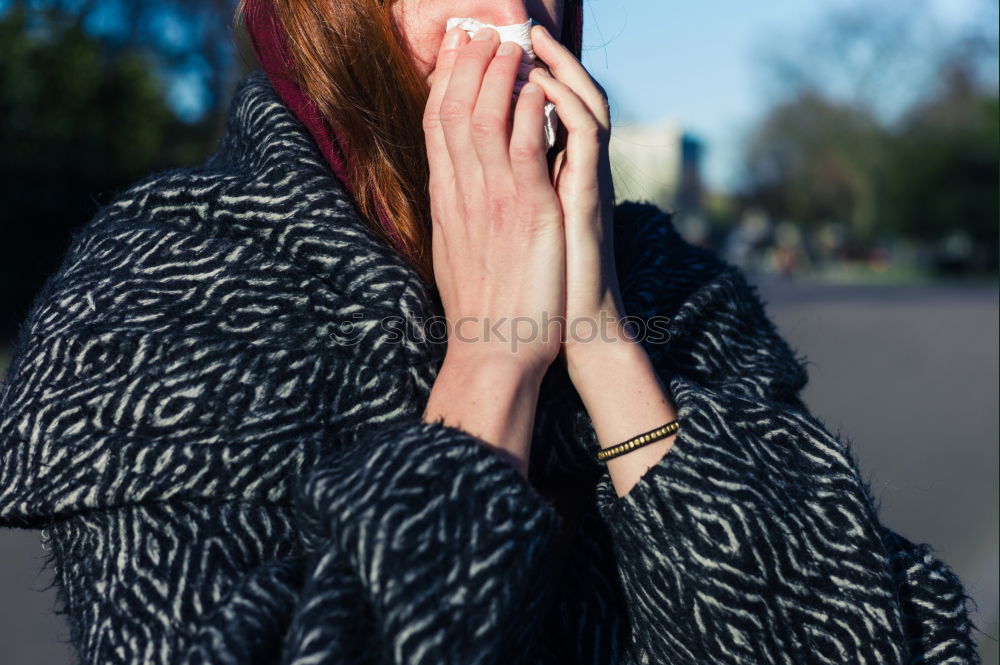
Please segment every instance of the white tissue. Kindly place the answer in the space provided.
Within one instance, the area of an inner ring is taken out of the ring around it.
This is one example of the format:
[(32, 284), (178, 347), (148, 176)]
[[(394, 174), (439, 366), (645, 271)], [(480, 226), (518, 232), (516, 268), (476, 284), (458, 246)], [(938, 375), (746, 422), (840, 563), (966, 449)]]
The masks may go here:
[[(513, 42), (518, 44), (523, 50), (522, 60), (515, 83), (514, 92), (515, 101), (526, 83), (527, 85), (529, 72), (536, 67), (536, 58), (531, 41), (530, 34), (533, 23), (529, 20), (521, 24), (498, 26), (487, 24), (471, 18), (452, 18), (447, 21), (446, 31), (458, 26), (472, 36), (480, 29), (486, 27), (496, 30), (499, 34), (500, 42)], [(555, 144), (558, 119), (554, 103), (546, 102), (545, 107), (545, 120), (544, 124), (546, 147), (550, 148)]]

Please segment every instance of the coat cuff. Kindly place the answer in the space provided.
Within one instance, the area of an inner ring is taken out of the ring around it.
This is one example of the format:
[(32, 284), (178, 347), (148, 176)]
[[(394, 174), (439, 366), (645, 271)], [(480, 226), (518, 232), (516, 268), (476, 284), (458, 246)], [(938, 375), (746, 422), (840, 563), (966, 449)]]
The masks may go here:
[(525, 619), (537, 615), (543, 604), (561, 519), (550, 502), (539, 494), (512, 465), (471, 434), (440, 422), (428, 423), (407, 418), (361, 438), (305, 479), (300, 496), (311, 549), (337, 551), (359, 580), (379, 622), (380, 638), (396, 663), (462, 663), (511, 662), (504, 654), (523, 654), (534, 637), (536, 622)]
[(875, 512), (848, 448), (806, 412), (726, 395), (677, 376), (670, 380), (681, 424), (674, 447), (623, 497), (618, 498), (606, 468), (597, 485), (597, 506), (609, 527), (619, 558), (630, 563), (619, 568), (633, 616), (636, 649), (653, 657), (732, 663), (773, 662), (774, 653), (786, 655), (796, 662), (814, 662), (821, 653), (831, 662), (865, 662), (876, 653), (878, 663), (906, 663), (906, 645), (892, 578)]

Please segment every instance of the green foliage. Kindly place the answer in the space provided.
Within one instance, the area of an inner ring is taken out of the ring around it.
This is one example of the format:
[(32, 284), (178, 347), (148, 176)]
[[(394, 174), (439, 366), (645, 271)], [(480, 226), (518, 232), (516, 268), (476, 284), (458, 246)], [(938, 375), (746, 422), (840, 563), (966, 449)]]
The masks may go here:
[(127, 179), (162, 161), (159, 152), (174, 121), (158, 82), (143, 57), (135, 53), (125, 53), (112, 57), (98, 40), (86, 34), (78, 24), (51, 19), (29, 31), (28, 15), (14, 11), (0, 19), (0, 144), (4, 145), (0, 170), (17, 172), (21, 177), (42, 178), (60, 177), (92, 182), (96, 179), (112, 182)]
[(997, 97), (976, 90), (961, 69), (954, 69), (947, 74), (941, 93), (911, 111), (901, 128), (894, 134), (887, 188), (882, 213), (892, 228), (907, 235), (923, 239), (936, 239), (946, 232), (963, 231), (980, 244), (997, 243), (1000, 214), (1000, 157), (1000, 104)]
[(846, 223), (856, 244), (867, 246), (893, 234), (931, 242), (961, 230), (981, 244), (997, 244), (1000, 190), (1000, 105), (995, 95), (973, 89), (961, 73), (953, 72), (941, 91), (910, 111), (903, 123), (888, 126), (875, 120), (865, 109), (833, 102), (812, 91), (773, 108), (751, 137), (746, 152), (748, 200), (768, 211), (774, 217), (792, 220), (808, 228), (832, 221)]
[[(960, 237), (976, 246), (977, 266), (996, 265), (1000, 233), (1000, 121), (996, 83), (996, 35), (973, 28), (957, 37), (944, 37), (936, 44), (918, 42), (915, 35), (939, 33), (913, 29), (920, 16), (903, 7), (902, 15), (859, 5), (846, 14), (835, 13), (799, 46), (780, 46), (771, 52), (768, 64), (780, 94), (750, 136), (744, 152), (745, 176), (744, 204), (765, 210), (773, 218), (789, 220), (808, 229), (836, 221), (849, 229), (848, 243), (863, 250), (894, 237), (906, 237), (927, 246), (940, 245), (944, 239)], [(900, 107), (894, 114), (884, 112), (895, 104)], [(848, 58), (861, 53), (859, 62)]]
[(847, 223), (860, 238), (870, 238), (878, 229), (874, 211), (875, 189), (886, 140), (878, 123), (865, 109), (833, 102), (815, 91), (806, 91), (799, 96), (772, 109), (753, 135), (747, 148), (748, 183), (756, 203), (777, 217), (794, 220), (807, 226), (815, 226), (831, 221)]
[(0, 202), (0, 228), (4, 237), (0, 245), (0, 281), (5, 285), (0, 318), (0, 339), (11, 336), (45, 277), (56, 268), (72, 231), (88, 221), (119, 190), (151, 172), (201, 161), (214, 145), (219, 129), (217, 116), (209, 115), (202, 124), (188, 125), (180, 122), (167, 104), (161, 78), (148, 50), (89, 34), (79, 16), (51, 8), (26, 10), (15, 8), (0, 13)]

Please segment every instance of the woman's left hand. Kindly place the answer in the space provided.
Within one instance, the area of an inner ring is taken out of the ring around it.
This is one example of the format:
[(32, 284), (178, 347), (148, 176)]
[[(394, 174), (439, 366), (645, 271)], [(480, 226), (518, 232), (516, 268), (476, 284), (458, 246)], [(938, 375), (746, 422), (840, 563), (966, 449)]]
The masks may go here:
[(625, 316), (617, 279), (613, 240), (614, 195), (609, 156), (610, 116), (607, 96), (574, 55), (542, 26), (534, 26), (531, 36), (535, 54), (551, 69), (551, 74), (540, 68), (532, 70), (529, 79), (541, 87), (549, 101), (556, 105), (559, 118), (567, 133), (566, 148), (555, 157), (552, 174), (553, 182), (563, 209), (566, 243), (566, 340), (563, 350), (571, 366), (600, 352), (610, 342), (620, 341), (618, 321)]
[[(626, 314), (618, 283), (614, 247), (614, 196), (609, 157), (610, 116), (606, 94), (569, 50), (538, 25), (531, 31), (535, 54), (551, 68), (551, 76), (538, 68), (528, 77), (544, 91), (547, 98), (557, 106), (558, 115), (567, 133), (566, 148), (557, 155), (552, 168), (553, 184), (562, 207), (566, 250), (566, 340), (562, 347), (570, 380), (582, 399), (602, 449), (676, 419), (676, 409), (646, 350), (637, 342), (635, 333), (621, 324)], [(677, 433), (607, 462), (608, 470), (618, 496), (623, 498), (673, 446)]]

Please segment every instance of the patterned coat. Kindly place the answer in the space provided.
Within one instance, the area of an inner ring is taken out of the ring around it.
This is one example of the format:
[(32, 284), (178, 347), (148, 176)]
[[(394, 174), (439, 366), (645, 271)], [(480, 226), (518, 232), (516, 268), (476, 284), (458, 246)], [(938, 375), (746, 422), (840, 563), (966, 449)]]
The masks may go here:
[(425, 665), (532, 664), (852, 664), (967, 663), (978, 661), (962, 584), (929, 550), (883, 527), (846, 441), (828, 431), (799, 398), (807, 372), (767, 317), (760, 297), (738, 269), (679, 237), (669, 216), (646, 204), (619, 205), (613, 233), (626, 312), (641, 318), (669, 317), (667, 340), (643, 341), (677, 404), (682, 425), (674, 448), (622, 499), (614, 491), (590, 420), (559, 361), (545, 375), (539, 399), (528, 480), (471, 434), (420, 418), (446, 347), (427, 322), (443, 314), (436, 292), (362, 222), (304, 129), (258, 72), (242, 82), (219, 149), (201, 167), (157, 173), (122, 193), (74, 236), (60, 268), (49, 278), (24, 323), (0, 399), (0, 525), (43, 529), (73, 645), (82, 663), (307, 663)]

